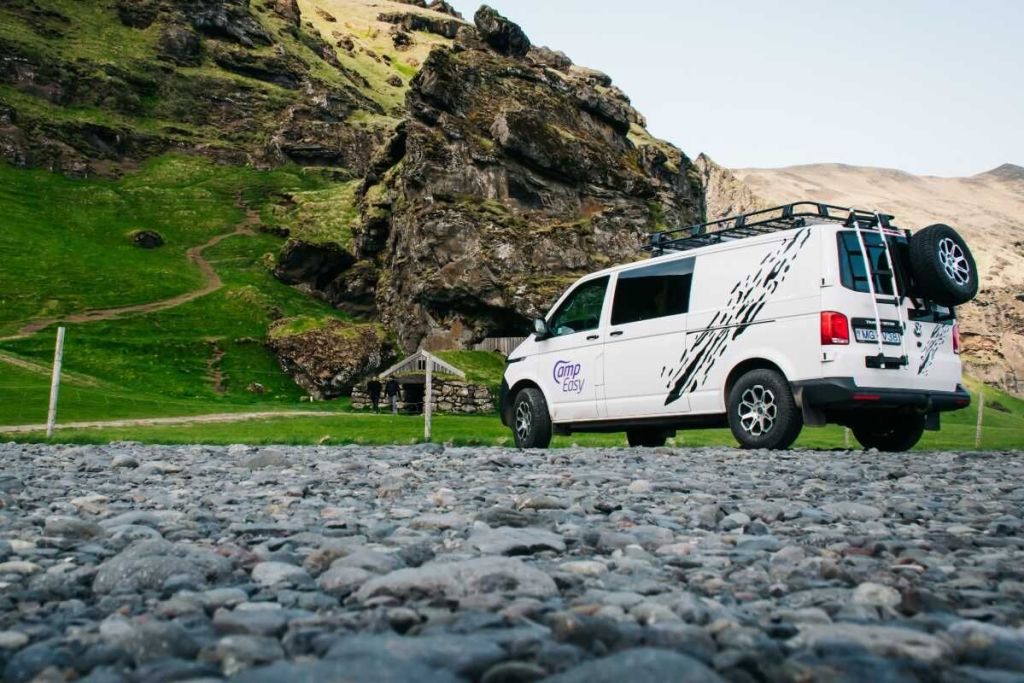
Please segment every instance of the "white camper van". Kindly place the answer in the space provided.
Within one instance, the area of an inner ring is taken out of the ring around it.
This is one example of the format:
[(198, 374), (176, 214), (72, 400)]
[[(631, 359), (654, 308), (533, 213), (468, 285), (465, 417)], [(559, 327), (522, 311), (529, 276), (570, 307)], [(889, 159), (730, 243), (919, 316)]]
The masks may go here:
[(502, 388), (502, 421), (512, 429), (518, 447), (545, 448), (554, 433), (625, 431), (631, 446), (659, 446), (678, 429), (728, 425), (742, 447), (788, 448), (805, 425), (846, 424), (863, 446), (895, 451), (910, 449), (927, 429), (939, 429), (939, 413), (968, 407), (971, 398), (961, 383), (960, 342), (954, 307), (975, 297), (979, 280), (973, 257), (961, 236), (947, 225), (934, 225), (914, 233), (895, 227), (889, 215), (808, 202), (802, 202), (654, 235), (648, 248), (653, 258), (583, 276), (559, 298), (547, 316), (534, 322), (534, 333), (510, 355)]

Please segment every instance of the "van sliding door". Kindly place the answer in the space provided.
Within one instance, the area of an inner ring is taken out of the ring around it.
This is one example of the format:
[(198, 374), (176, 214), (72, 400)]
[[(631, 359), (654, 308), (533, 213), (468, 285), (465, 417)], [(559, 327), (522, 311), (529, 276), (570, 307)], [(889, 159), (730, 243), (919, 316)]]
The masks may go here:
[(605, 380), (605, 402), (608, 418), (655, 417), (689, 412), (689, 400), (686, 395), (669, 402), (671, 390), (671, 369), (677, 365), (686, 348), (686, 330), (694, 263), (694, 258), (682, 258), (628, 269), (619, 272), (615, 281), (607, 339), (604, 344)]

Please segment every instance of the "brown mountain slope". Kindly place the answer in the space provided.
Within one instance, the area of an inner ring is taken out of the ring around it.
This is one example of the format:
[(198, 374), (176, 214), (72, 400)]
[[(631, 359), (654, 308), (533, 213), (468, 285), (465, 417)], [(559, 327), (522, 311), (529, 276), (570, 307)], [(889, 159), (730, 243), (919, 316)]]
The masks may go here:
[(1010, 164), (971, 177), (953, 178), (914, 175), (898, 170), (831, 164), (817, 164), (774, 169), (737, 169), (734, 174), (756, 193), (776, 203), (809, 199), (894, 213), (900, 225), (913, 229), (940, 222), (950, 224), (962, 232), (972, 248), (982, 276), (982, 292), (977, 300), (961, 310), (966, 348), (965, 359), (969, 372), (1017, 394), (1024, 392), (1024, 301), (1020, 300), (1024, 289), (1024, 168)]

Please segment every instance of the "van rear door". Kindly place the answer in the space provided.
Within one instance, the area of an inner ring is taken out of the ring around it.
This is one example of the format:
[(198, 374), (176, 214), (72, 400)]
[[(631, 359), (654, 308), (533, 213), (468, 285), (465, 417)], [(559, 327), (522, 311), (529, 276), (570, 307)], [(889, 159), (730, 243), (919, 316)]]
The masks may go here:
[[(889, 270), (880, 232), (866, 229), (862, 235), (867, 251), (867, 271), (856, 231), (852, 229), (837, 230), (838, 287), (823, 296), (824, 308), (844, 313), (851, 323), (849, 350), (835, 350), (836, 366), (828, 374), (853, 376), (859, 386), (947, 391), (954, 391), (961, 376), (960, 361), (953, 344), (955, 317), (951, 309), (932, 303), (917, 295), (909, 265), (907, 239), (902, 236), (888, 236), (889, 249), (896, 278)], [(875, 290), (882, 335), (882, 352), (885, 357), (897, 358), (906, 353), (907, 364), (877, 363), (871, 359), (879, 354), (878, 333), (868, 280), (870, 276)], [(895, 294), (897, 289), (901, 295), (898, 302)]]

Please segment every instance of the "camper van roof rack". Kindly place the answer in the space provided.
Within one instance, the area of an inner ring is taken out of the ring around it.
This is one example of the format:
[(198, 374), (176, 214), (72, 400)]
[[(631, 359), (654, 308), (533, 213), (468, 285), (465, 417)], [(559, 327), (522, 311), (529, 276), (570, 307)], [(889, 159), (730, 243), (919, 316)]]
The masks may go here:
[(676, 252), (685, 251), (717, 243), (803, 227), (825, 221), (841, 223), (849, 227), (872, 228), (880, 227), (884, 231), (897, 230), (890, 224), (894, 216), (875, 212), (836, 206), (817, 202), (803, 201), (747, 213), (695, 225), (653, 233), (644, 249), (658, 256), (668, 251)]

